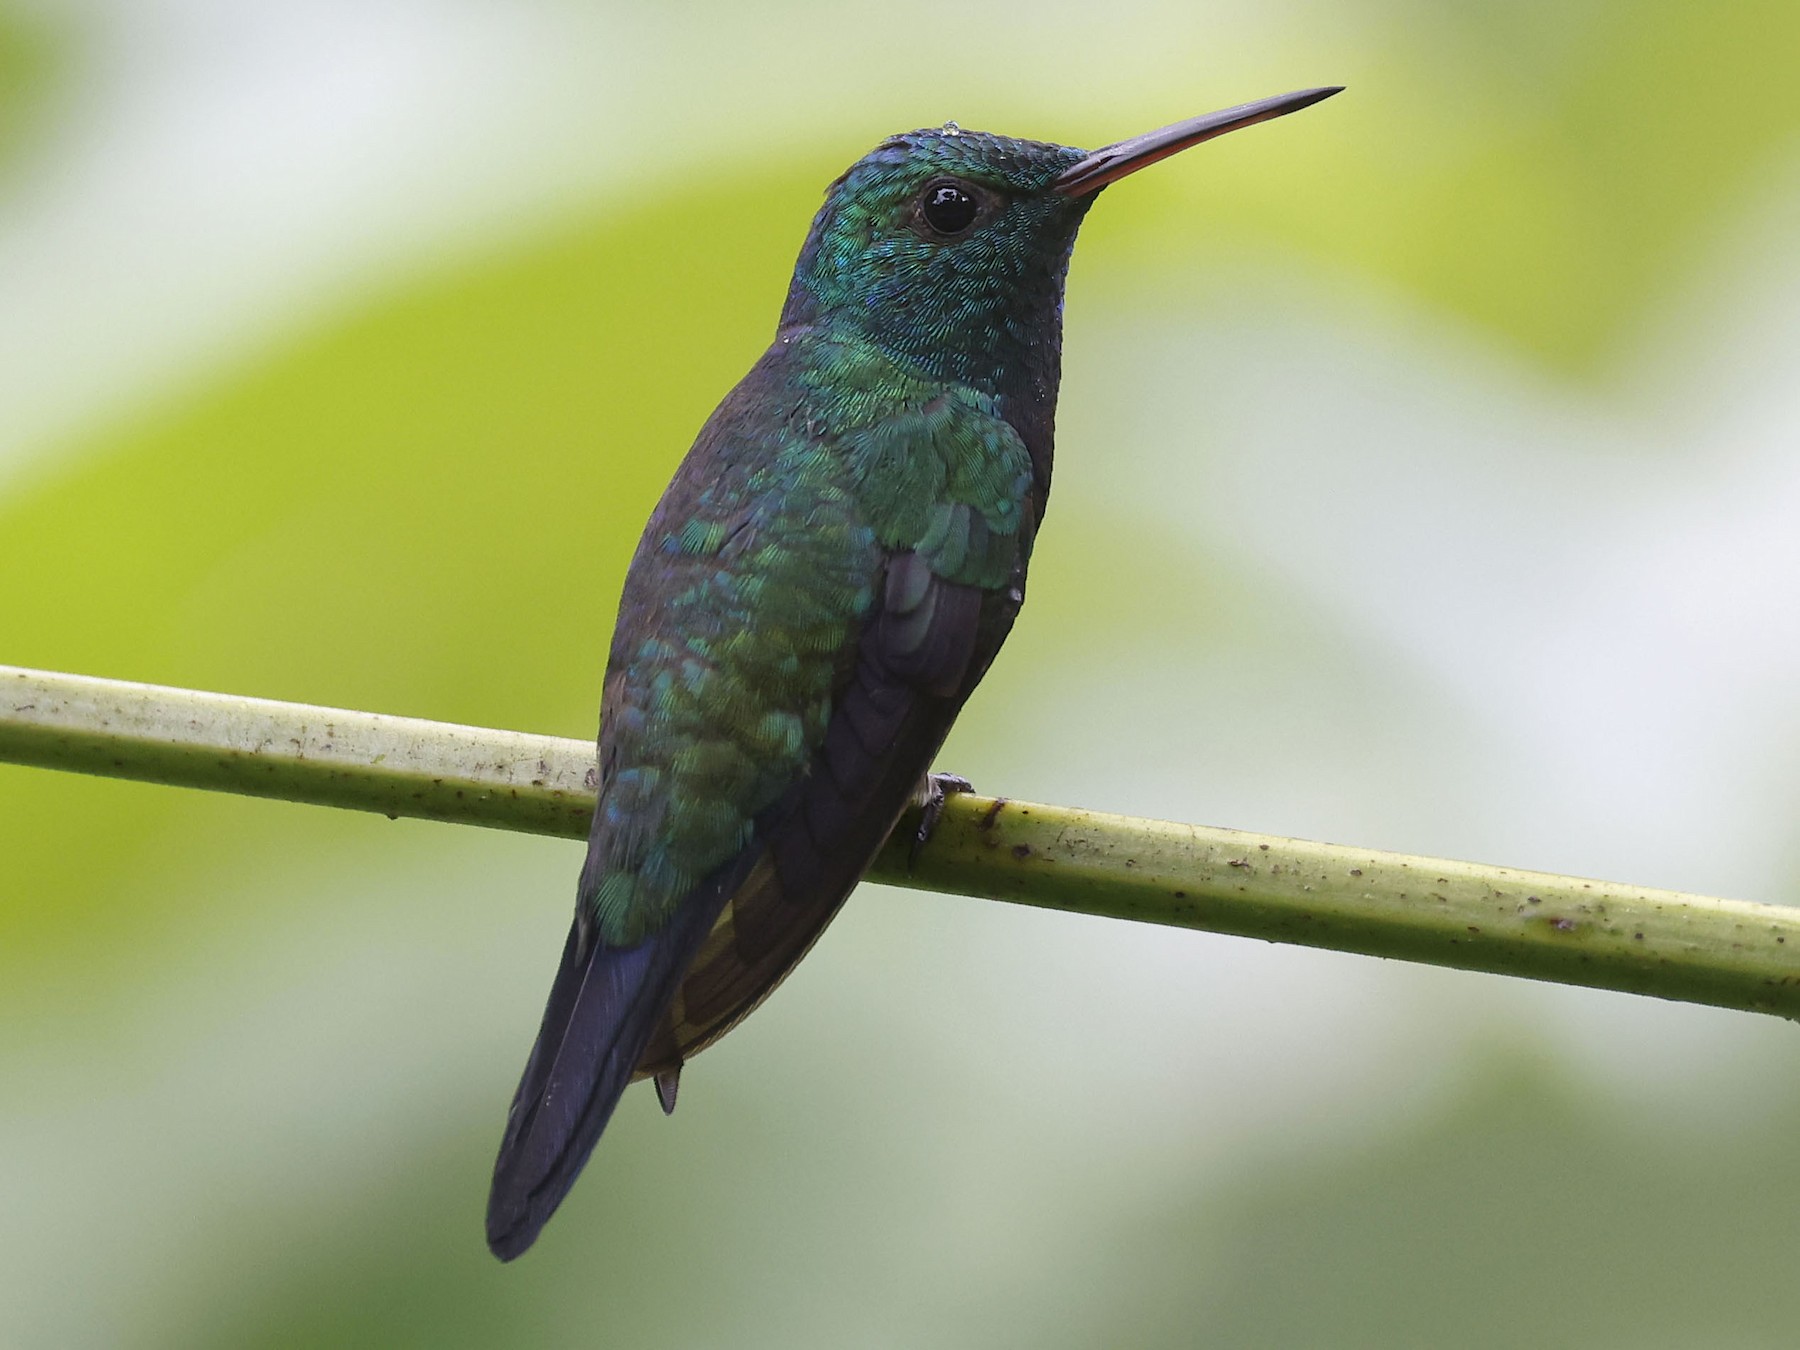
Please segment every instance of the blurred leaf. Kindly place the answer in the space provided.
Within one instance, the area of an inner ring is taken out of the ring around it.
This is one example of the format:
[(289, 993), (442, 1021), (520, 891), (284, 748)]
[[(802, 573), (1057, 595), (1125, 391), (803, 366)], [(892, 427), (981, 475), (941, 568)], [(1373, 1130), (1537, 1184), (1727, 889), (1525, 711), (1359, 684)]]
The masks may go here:
[(0, 2), (0, 182), (45, 123), (46, 106), (65, 73), (70, 47), (66, 32), (45, 19), (41, 9)]
[[(67, 472), (0, 503), (0, 627), (11, 662), (584, 736), (596, 725), (600, 675), (623, 569), (651, 506), (706, 412), (767, 342), (817, 186), (765, 174), (753, 185), (715, 184), (416, 285), (194, 401), (140, 420), (71, 453)], [(147, 841), (235, 810), (200, 798), (0, 768), (0, 818), (7, 820), (8, 886), (0, 898), (0, 951), (24, 955), (23, 939), (93, 942), (113, 921), (156, 926), (129, 874)]]
[[(1172, 307), (1192, 304), (1191, 283), (1227, 260), (1274, 245), (1304, 248), (1328, 265), (1379, 278), (1512, 341), (1566, 376), (1592, 379), (1632, 351), (1632, 335), (1683, 286), (1744, 210), (1791, 170), (1800, 110), (1792, 89), (1791, 54), (1800, 48), (1800, 7), (1777, 0), (1752, 0), (1716, 7), (1603, 0), (1573, 7), (1542, 2), (1429, 5), (1393, 0), (1383, 49), (1335, 74), (1350, 86), (1344, 95), (1277, 128), (1232, 137), (1204, 150), (1207, 169), (1144, 174), (1099, 207), (1088, 232), (1129, 231), (1146, 297)], [(1101, 271), (1129, 265), (1126, 252), (1091, 250), (1076, 291)], [(1180, 255), (1168, 254), (1169, 240), (1199, 241)]]

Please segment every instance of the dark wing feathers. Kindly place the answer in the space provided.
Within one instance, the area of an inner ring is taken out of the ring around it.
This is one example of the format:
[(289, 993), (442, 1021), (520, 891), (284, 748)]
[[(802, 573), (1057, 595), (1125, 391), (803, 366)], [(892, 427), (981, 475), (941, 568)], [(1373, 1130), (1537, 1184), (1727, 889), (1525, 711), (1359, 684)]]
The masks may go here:
[(875, 621), (874, 648), (888, 679), (947, 699), (962, 693), (980, 632), (983, 592), (976, 587), (943, 580), (919, 552), (905, 552), (890, 561), (884, 591), (884, 603)]
[[(920, 632), (889, 622), (886, 607), (865, 632), (853, 676), (841, 691), (813, 767), (773, 809), (758, 834), (765, 860), (731, 896), (714, 936), (694, 962), (676, 1003), (639, 1067), (644, 1076), (691, 1057), (728, 1031), (771, 992), (811, 947), (879, 849), (931, 763), (966, 692), (962, 684), (978, 645), (985, 604), (980, 591), (931, 577), (924, 592), (939, 597), (929, 608), (934, 621)], [(987, 619), (1010, 624), (1012, 615), (991, 612), (1005, 601), (989, 597)], [(909, 638), (901, 647), (893, 643), (896, 632)]]

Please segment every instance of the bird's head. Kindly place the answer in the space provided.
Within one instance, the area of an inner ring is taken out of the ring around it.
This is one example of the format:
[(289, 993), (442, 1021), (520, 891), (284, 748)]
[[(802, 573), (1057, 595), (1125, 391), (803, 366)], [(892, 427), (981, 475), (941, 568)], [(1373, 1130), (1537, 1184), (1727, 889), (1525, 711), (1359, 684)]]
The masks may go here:
[(1047, 344), (1053, 362), (1067, 262), (1078, 226), (1098, 192), (1109, 183), (1201, 141), (1303, 108), (1338, 91), (1331, 88), (1302, 91), (1195, 118), (1091, 152), (947, 126), (895, 135), (861, 158), (831, 185), (801, 254), (782, 321), (783, 330), (820, 324), (846, 325), (901, 360), (932, 375), (991, 388)]

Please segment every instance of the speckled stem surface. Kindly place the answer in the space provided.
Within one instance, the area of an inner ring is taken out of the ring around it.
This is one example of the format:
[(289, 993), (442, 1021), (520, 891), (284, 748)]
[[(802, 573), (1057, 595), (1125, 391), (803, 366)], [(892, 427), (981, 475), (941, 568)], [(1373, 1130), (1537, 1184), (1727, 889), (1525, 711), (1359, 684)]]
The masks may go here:
[(538, 833), (585, 839), (593, 812), (597, 778), (595, 748), (591, 743), (409, 718), (0, 666), (0, 760), (107, 776)]
[[(910, 816), (868, 873), (872, 880), (1038, 906), (1800, 1017), (1800, 909), (1719, 899), (1569, 877), (970, 795), (951, 797), (930, 842), (909, 865)], [(576, 838), (587, 834), (596, 770), (590, 742), (0, 666), (0, 761)]]

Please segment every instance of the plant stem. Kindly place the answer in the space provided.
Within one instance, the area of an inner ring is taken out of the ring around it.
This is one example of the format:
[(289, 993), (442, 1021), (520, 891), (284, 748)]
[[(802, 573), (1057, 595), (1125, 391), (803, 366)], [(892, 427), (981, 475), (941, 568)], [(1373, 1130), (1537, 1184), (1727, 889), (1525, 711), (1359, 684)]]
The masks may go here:
[[(967, 795), (951, 797), (929, 843), (909, 866), (910, 815), (869, 871), (869, 879), (1100, 916), (1122, 918), (1800, 1017), (1800, 910), (1494, 867)], [(575, 838), (589, 830), (597, 771), (589, 742), (0, 666), (0, 761)]]

